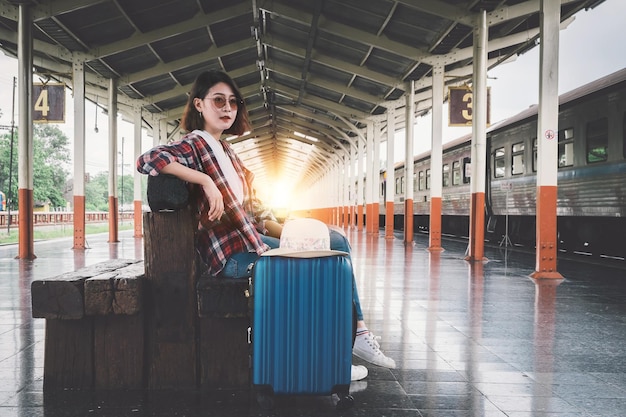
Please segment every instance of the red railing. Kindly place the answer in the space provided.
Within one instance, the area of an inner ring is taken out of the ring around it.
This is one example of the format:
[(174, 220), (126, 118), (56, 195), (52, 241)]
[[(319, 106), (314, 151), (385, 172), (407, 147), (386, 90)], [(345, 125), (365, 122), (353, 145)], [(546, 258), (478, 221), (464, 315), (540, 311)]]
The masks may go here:
[[(34, 226), (52, 225), (73, 224), (73, 212), (35, 212), (33, 215)], [(85, 219), (86, 223), (104, 223), (108, 222), (109, 216), (109, 212), (85, 212)], [(4, 226), (5, 228), (9, 223), (9, 213), (5, 211), (0, 211), (0, 227)], [(10, 214), (10, 226), (17, 228), (20, 213), (12, 211)], [(119, 220), (133, 220), (133, 211), (125, 211), (119, 213)]]

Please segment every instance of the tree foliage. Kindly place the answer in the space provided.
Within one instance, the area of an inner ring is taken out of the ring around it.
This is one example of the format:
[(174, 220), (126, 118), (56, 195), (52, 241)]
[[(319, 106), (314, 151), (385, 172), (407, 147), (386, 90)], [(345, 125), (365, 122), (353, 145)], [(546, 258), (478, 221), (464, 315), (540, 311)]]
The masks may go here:
[[(71, 162), (69, 147), (69, 138), (55, 125), (47, 124), (45, 125), (35, 125), (33, 129), (33, 196), (35, 204), (46, 203), (54, 207), (65, 207), (66, 201), (63, 196), (66, 188), (68, 174), (67, 168)], [(18, 172), (18, 145), (19, 141), (16, 129), (13, 139), (13, 163), (10, 167), (11, 152), (11, 133), (6, 133), (0, 137), (0, 187), (10, 200), (12, 209), (17, 209)], [(11, 188), (9, 191), (9, 182), (11, 182)], [(8, 181), (11, 173), (12, 179)]]
[[(109, 194), (108, 183), (108, 172), (100, 172), (89, 179), (85, 186), (85, 206), (87, 211), (108, 211), (108, 198)], [(123, 176), (118, 176), (117, 192), (119, 208), (133, 203), (134, 195), (133, 175), (125, 175)]]
[[(35, 204), (42, 203), (48, 203), (53, 207), (66, 207), (66, 202), (64, 196), (67, 192), (67, 188), (71, 159), (69, 147), (69, 139), (55, 124), (35, 125), (33, 132), (33, 196)], [(0, 135), (0, 189), (12, 203), (10, 209), (15, 211), (18, 207), (18, 139), (16, 129), (13, 139), (13, 166), (10, 170), (11, 148), (11, 132)], [(87, 211), (108, 211), (108, 172), (101, 172), (88, 179), (85, 184), (85, 205)], [(120, 207), (131, 205), (134, 198), (134, 183), (133, 175), (118, 176), (117, 193)], [(10, 171), (12, 176), (11, 186), (9, 191), (9, 175)]]

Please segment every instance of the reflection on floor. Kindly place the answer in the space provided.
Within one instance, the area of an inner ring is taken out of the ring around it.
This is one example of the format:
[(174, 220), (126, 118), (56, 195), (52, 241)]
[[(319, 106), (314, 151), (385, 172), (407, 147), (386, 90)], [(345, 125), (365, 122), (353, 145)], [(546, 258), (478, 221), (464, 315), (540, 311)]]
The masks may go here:
[[(535, 282), (528, 278), (534, 267), (534, 255), (487, 248), (488, 263), (472, 264), (462, 260), (466, 245), (444, 240), (444, 253), (428, 253), (426, 237), (418, 235), (408, 247), (398, 238), (390, 240), (349, 229), (361, 300), (369, 328), (381, 338), (381, 347), (399, 366), (392, 370), (369, 365), (369, 378), (351, 385), (355, 406), (344, 413), (335, 411), (331, 397), (278, 397), (272, 411), (261, 410), (248, 392), (167, 392), (93, 393), (68, 391), (52, 394), (43, 391), (44, 320), (31, 318), (30, 285), (33, 279), (47, 277), (112, 258), (143, 258), (142, 240), (133, 238), (129, 231), (120, 233), (120, 243), (107, 244), (108, 235), (88, 236), (88, 250), (72, 251), (70, 239), (36, 243), (34, 261), (15, 260), (17, 246), (0, 246), (0, 417), (170, 416), (347, 416), (548, 417), (582, 416), (623, 417), (626, 413), (626, 279), (623, 271), (561, 260), (558, 271), (566, 278), (561, 282)], [(368, 364), (355, 358), (355, 363)]]

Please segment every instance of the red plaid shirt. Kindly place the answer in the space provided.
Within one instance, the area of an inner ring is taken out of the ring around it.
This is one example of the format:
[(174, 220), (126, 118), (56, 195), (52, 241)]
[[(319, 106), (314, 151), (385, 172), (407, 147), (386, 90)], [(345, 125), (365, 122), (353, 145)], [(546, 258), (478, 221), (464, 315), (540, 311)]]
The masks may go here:
[[(259, 232), (265, 233), (263, 219), (274, 219), (272, 213), (263, 208), (254, 197), (252, 182), (254, 174), (245, 167), (228, 142), (220, 140), (225, 152), (230, 159), (243, 184), (244, 202), (240, 204), (228, 184), (210, 147), (199, 134), (192, 132), (186, 135), (179, 141), (166, 145), (157, 146), (140, 156), (137, 161), (137, 170), (143, 174), (156, 175), (168, 164), (175, 161), (190, 168), (203, 172), (210, 176), (223, 196), (225, 211), (221, 219), (210, 224), (198, 223), (197, 249), (202, 258), (208, 266), (210, 274), (215, 275), (222, 271), (228, 259), (235, 253), (248, 252), (255, 252), (259, 255), (270, 248), (262, 242)], [(198, 192), (197, 208), (200, 215), (208, 210), (208, 202), (203, 192)]]

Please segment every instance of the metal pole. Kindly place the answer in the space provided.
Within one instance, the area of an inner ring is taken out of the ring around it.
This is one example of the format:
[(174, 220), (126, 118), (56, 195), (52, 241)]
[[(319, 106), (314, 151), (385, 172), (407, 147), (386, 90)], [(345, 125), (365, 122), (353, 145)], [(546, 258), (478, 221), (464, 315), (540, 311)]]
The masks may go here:
[(10, 235), (11, 215), (11, 205), (12, 201), (11, 194), (12, 188), (13, 166), (13, 150), (14, 138), (15, 122), (14, 118), (15, 110), (15, 93), (17, 82), (16, 77), (13, 77), (12, 109), (11, 122), (10, 150), (9, 177), (9, 188), (7, 192), (7, 209), (8, 213), (7, 226), (7, 234)]

